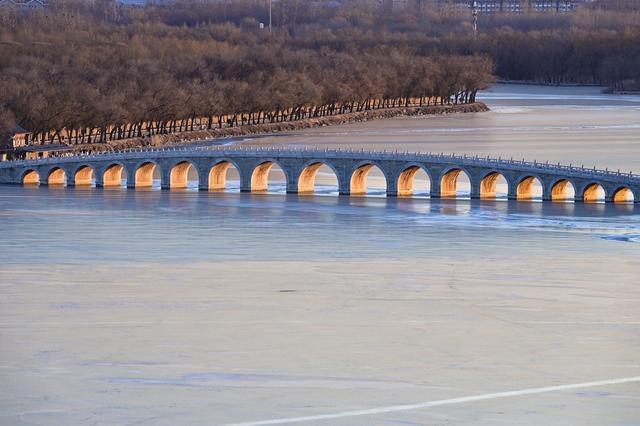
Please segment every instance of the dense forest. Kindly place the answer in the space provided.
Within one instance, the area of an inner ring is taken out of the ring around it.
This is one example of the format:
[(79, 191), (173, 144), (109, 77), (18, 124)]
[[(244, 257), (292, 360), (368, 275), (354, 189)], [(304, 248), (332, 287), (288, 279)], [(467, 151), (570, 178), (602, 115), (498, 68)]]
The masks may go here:
[(39, 139), (67, 142), (87, 142), (87, 129), (94, 129), (97, 140), (137, 136), (154, 124), (165, 131), (188, 130), (196, 120), (209, 127), (281, 121), (416, 103), (463, 103), (475, 101), (476, 92), (494, 82), (494, 73), (500, 78), (558, 84), (567, 82), (601, 84), (619, 89), (632, 88), (640, 81), (640, 12), (618, 0), (618, 7), (601, 7), (597, 1), (592, 7), (570, 14), (481, 15), (478, 33), (474, 32), (468, 9), (418, 3), (416, 7), (392, 8), (391, 3), (356, 0), (337, 2), (282, 0), (273, 3), (271, 30), (266, 0), (182, 0), (140, 8), (121, 6), (111, 0), (52, 0), (45, 9), (25, 11), (0, 8), (0, 128), (11, 129), (17, 124), (35, 133)]

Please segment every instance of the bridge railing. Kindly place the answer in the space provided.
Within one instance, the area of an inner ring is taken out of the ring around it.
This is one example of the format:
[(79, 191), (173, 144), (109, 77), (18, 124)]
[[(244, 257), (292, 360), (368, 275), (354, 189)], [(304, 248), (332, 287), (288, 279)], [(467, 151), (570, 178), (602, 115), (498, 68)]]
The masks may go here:
[(153, 148), (139, 148), (116, 151), (106, 151), (95, 153), (90, 152), (31, 160), (8, 160), (0, 162), (0, 167), (31, 166), (69, 162), (82, 161), (90, 158), (98, 160), (107, 159), (117, 160), (130, 158), (136, 154), (154, 154), (171, 157), (181, 152), (206, 156), (208, 151), (223, 152), (228, 155), (261, 156), (269, 155), (316, 156), (331, 158), (353, 158), (375, 160), (419, 161), (448, 163), (495, 168), (505, 167), (510, 168), (514, 167), (546, 173), (566, 174), (571, 175), (579, 174), (592, 177), (617, 178), (625, 178), (640, 182), (640, 175), (631, 172), (611, 171), (607, 169), (588, 168), (565, 164), (522, 160), (511, 158), (507, 159), (490, 157), (475, 156), (440, 153), (428, 153), (392, 150), (384, 150), (380, 151), (350, 148), (346, 149), (338, 149), (299, 147), (251, 147), (216, 145), (214, 146)]

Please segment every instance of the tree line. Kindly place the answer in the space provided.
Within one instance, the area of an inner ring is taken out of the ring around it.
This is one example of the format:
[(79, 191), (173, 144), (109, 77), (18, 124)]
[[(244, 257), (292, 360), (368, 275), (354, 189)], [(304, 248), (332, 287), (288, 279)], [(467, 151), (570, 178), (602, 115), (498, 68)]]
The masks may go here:
[(551, 83), (569, 82), (603, 84), (620, 89), (633, 87), (640, 79), (640, 25), (637, 10), (594, 5), (572, 14), (556, 15), (539, 14), (480, 16), (478, 34), (473, 33), (469, 10), (435, 2), (415, 2), (415, 6), (399, 8), (386, 1), (348, 0), (337, 2), (282, 0), (273, 3), (271, 32), (268, 27), (268, 2), (264, 0), (183, 0), (151, 4), (142, 8), (125, 7), (112, 0), (52, 0), (46, 9), (23, 11), (0, 7), (0, 128), (11, 129), (17, 124), (33, 132), (37, 140), (82, 143), (193, 129), (284, 121), (415, 103), (474, 103), (477, 91), (494, 82), (493, 72), (500, 78)]
[(481, 56), (418, 52), (408, 44), (385, 43), (384, 35), (371, 47), (315, 48), (298, 45), (296, 36), (281, 31), (271, 34), (254, 19), (246, 16), (236, 22), (215, 13), (216, 20), (195, 22), (181, 18), (181, 12), (197, 13), (201, 10), (251, 10), (251, 2), (227, 3), (224, 9), (214, 3), (176, 4), (172, 8), (159, 6), (140, 9), (122, 8), (110, 2), (67, 2), (39, 11), (19, 12), (2, 10), (0, 65), (0, 113), (5, 129), (17, 124), (33, 132), (35, 140), (43, 142), (86, 143), (186, 130), (292, 120), (380, 108), (403, 106), (413, 103), (466, 103), (475, 101), (476, 92), (492, 82), (492, 62)]

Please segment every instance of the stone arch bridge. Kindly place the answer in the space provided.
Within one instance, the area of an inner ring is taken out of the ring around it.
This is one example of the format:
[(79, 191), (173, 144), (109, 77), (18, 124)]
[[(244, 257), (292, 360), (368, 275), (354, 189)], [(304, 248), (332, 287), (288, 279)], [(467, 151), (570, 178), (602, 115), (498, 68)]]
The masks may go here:
[(533, 198), (533, 187), (537, 183), (542, 186), (542, 200), (566, 200), (573, 191), (574, 201), (640, 202), (640, 175), (547, 163), (439, 154), (405, 153), (382, 151), (269, 148), (243, 148), (207, 147), (199, 148), (133, 150), (119, 152), (30, 160), (21, 160), (0, 162), (0, 184), (39, 184), (44, 185), (65, 184), (69, 186), (92, 185), (99, 187), (120, 186), (125, 172), (129, 188), (152, 186), (154, 172), (158, 169), (162, 189), (187, 187), (188, 172), (192, 167), (197, 171), (199, 190), (225, 190), (227, 170), (234, 166), (240, 175), (240, 190), (244, 192), (266, 191), (271, 167), (278, 165), (285, 174), (287, 193), (314, 193), (317, 172), (323, 165), (329, 167), (337, 177), (339, 193), (343, 195), (366, 194), (367, 177), (371, 169), (377, 166), (385, 177), (387, 196), (409, 196), (413, 194), (414, 176), (422, 169), (430, 179), (430, 196), (434, 198), (456, 197), (458, 177), (465, 173), (470, 183), (470, 195), (472, 199), (495, 198), (498, 179), (503, 176), (507, 183), (509, 199), (528, 200)]

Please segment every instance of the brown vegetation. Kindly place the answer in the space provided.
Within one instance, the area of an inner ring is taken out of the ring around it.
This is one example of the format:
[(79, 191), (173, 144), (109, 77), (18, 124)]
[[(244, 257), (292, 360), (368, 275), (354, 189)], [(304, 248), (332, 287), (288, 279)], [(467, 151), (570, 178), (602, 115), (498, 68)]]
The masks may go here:
[(363, 0), (346, 0), (337, 5), (301, 0), (274, 1), (274, 32), (260, 28), (259, 22), (268, 22), (267, 2), (260, 0), (179, 1), (140, 8), (121, 7), (111, 0), (53, 0), (46, 9), (25, 12), (3, 8), (0, 14), (0, 128), (10, 129), (17, 123), (33, 132), (35, 141), (75, 144), (97, 143), (160, 134), (302, 120), (406, 105), (410, 102), (452, 104), (474, 102), (477, 90), (491, 84), (494, 66), (500, 78), (550, 83), (599, 83), (622, 89), (640, 80), (640, 24), (638, 12), (599, 7), (598, 3), (580, 12), (562, 15), (481, 15), (479, 35), (474, 35), (468, 10), (432, 7), (433, 1), (414, 8), (391, 8)]
[[(109, 2), (89, 3), (53, 3), (50, 9), (20, 13), (3, 9), (0, 60), (2, 104), (0, 112), (5, 123), (16, 122), (33, 131), (35, 141), (82, 144), (168, 133), (288, 121), (406, 105), (414, 98), (421, 104), (437, 102), (442, 104), (475, 102), (476, 91), (492, 82), (492, 64), (487, 58), (471, 55), (421, 54), (406, 42), (399, 45), (385, 41), (385, 33), (380, 33), (370, 47), (354, 45), (349, 47), (304, 46), (304, 39), (282, 30), (270, 35), (267, 30), (260, 29), (256, 20), (246, 15), (253, 4), (239, 1), (234, 3), (178, 4), (140, 9), (120, 8)], [(335, 34), (335, 40), (350, 40), (348, 34)]]

